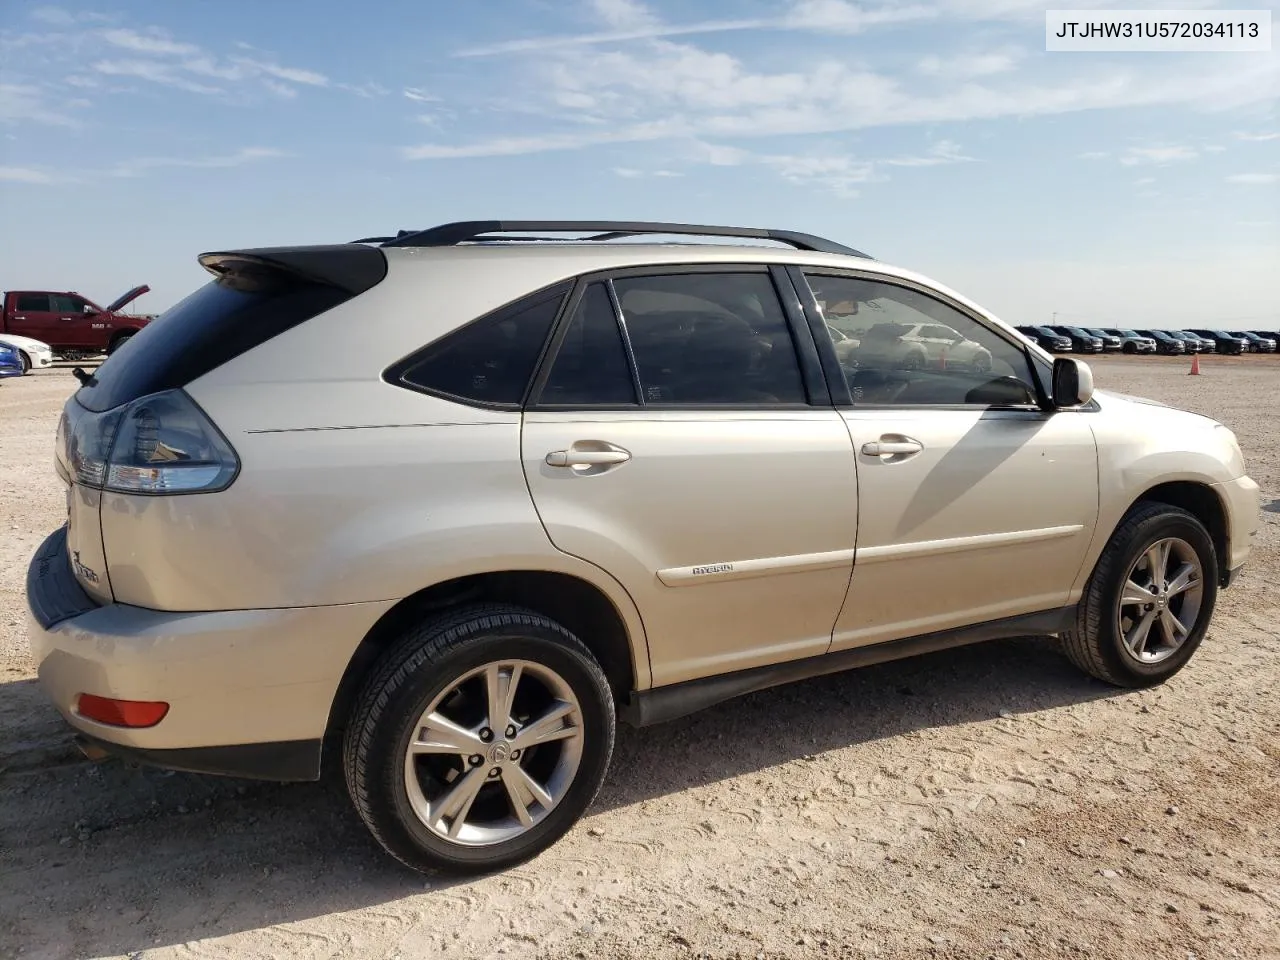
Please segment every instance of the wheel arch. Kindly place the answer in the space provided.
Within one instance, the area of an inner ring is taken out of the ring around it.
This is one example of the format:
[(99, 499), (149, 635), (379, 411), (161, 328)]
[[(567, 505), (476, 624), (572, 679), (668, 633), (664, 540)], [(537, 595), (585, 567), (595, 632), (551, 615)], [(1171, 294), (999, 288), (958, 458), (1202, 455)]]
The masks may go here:
[(409, 625), (467, 603), (481, 601), (502, 602), (524, 607), (555, 620), (577, 636), (601, 664), (620, 708), (628, 702), (633, 691), (647, 687), (650, 679), (647, 649), (638, 616), (633, 606), (621, 607), (600, 585), (570, 573), (544, 570), (508, 570), (470, 574), (433, 584), (405, 597), (384, 613), (363, 637), (348, 662), (330, 707), (326, 737), (341, 732), (361, 685), (383, 655)]
[[(1163, 503), (1186, 510), (1201, 522), (1209, 533), (1219, 560), (1218, 578), (1221, 586), (1227, 575), (1226, 561), (1230, 554), (1230, 536), (1227, 518), (1227, 508), (1219, 495), (1209, 483), (1186, 479), (1161, 482), (1146, 489), (1129, 504), (1116, 525), (1117, 530), (1136, 507), (1146, 503)], [(1113, 529), (1106, 542), (1115, 534)]]

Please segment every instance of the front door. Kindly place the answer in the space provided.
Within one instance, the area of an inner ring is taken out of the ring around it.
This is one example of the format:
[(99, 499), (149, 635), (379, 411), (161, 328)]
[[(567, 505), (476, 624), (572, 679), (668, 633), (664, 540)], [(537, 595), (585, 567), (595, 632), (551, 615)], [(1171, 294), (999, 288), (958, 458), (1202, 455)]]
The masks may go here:
[(523, 420), (522, 454), (530, 490), (549, 537), (558, 548), (606, 569), (631, 594), (643, 616), (655, 686), (824, 653), (848, 587), (856, 533), (857, 501), (853, 454), (844, 420), (829, 404), (811, 403), (813, 382), (805, 383), (797, 353), (808, 333), (789, 325), (769, 272), (745, 267), (713, 272), (626, 274), (588, 284), (573, 305), (554, 357)]
[(1098, 509), (1097, 452), (1088, 411), (1044, 412), (1036, 408), (1026, 353), (1001, 332), (922, 290), (845, 275), (808, 275), (818, 305), (845, 302), (844, 331), (887, 321), (905, 325), (928, 321), (942, 323), (985, 350), (982, 362), (908, 369), (893, 366), (893, 354), (879, 351), (860, 362), (856, 349), (841, 356), (853, 400), (842, 412), (856, 452), (861, 509), (854, 570), (849, 594), (834, 631), (833, 651), (1064, 607), (1094, 533)]
[(96, 310), (81, 297), (67, 294), (51, 294), (50, 300), (57, 327), (56, 334), (59, 338), (56, 342), (68, 347), (82, 349), (100, 348), (106, 345), (108, 334), (108, 316)]

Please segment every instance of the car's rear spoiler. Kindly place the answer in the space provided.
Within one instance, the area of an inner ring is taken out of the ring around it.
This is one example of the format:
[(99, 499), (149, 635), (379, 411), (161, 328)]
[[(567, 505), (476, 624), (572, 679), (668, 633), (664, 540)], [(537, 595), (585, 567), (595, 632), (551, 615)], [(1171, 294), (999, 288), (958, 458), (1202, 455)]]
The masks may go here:
[(387, 259), (381, 249), (360, 244), (336, 244), (262, 248), (202, 253), (198, 258), (200, 265), (216, 276), (252, 268), (280, 271), (304, 280), (339, 288), (353, 295), (360, 294), (381, 282), (387, 272)]

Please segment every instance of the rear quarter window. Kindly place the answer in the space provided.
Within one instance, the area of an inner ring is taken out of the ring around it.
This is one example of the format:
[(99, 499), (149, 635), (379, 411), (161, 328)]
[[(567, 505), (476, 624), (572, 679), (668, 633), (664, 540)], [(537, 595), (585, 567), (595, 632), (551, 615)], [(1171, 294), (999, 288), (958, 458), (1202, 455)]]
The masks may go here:
[(439, 339), (387, 370), (385, 379), (394, 384), (471, 404), (499, 408), (520, 408), (536, 366), (571, 285), (566, 283), (531, 295), (471, 322)]

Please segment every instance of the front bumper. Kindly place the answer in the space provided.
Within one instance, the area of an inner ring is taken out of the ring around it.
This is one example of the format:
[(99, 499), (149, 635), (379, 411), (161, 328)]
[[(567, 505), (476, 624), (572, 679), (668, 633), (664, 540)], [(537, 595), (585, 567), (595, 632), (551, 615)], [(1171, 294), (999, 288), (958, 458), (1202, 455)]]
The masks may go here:
[(35, 353), (28, 352), (28, 356), (31, 362), (31, 370), (50, 368), (53, 364), (53, 355), (51, 351), (45, 351), (47, 352)]
[[(71, 726), (104, 749), (173, 768), (281, 780), (318, 778), (321, 747), (337, 687), (359, 642), (394, 601), (319, 607), (200, 612), (157, 611), (120, 604), (97, 605), (78, 585), (67, 556), (64, 526), (49, 537), (33, 557), (27, 576), (30, 646), (42, 689)], [(126, 728), (81, 717), (76, 706), (81, 692), (125, 700), (165, 701), (169, 712), (152, 728)]]
[(1228, 554), (1221, 562), (1224, 576), (1221, 586), (1229, 585), (1250, 557), (1262, 524), (1260, 488), (1258, 484), (1247, 475), (1234, 480), (1213, 485), (1225, 507), (1228, 538)]

